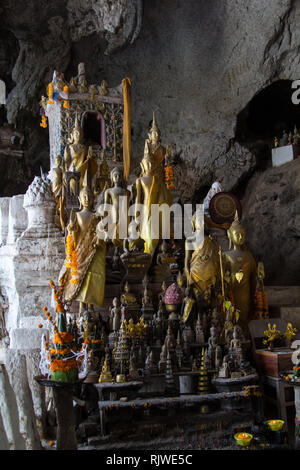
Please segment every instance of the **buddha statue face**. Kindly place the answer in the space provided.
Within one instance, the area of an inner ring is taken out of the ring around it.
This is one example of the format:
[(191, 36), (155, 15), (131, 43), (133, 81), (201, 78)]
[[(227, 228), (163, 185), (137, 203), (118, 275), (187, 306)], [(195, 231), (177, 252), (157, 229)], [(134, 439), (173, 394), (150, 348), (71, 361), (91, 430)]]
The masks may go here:
[(146, 176), (152, 175), (153, 167), (153, 163), (150, 157), (144, 157), (141, 163), (141, 166), (143, 171)]
[(62, 157), (60, 155), (56, 155), (58, 156), (55, 156), (54, 160), (55, 164), (55, 167), (59, 168), (61, 165), (62, 161)]
[(158, 129), (155, 127), (151, 129), (149, 133), (149, 138), (152, 144), (155, 145), (160, 141), (160, 135)]
[(92, 207), (93, 203), (93, 195), (91, 191), (88, 187), (83, 187), (80, 192), (79, 197), (80, 206), (83, 208), (89, 209)]
[(229, 239), (230, 239), (234, 246), (242, 246), (245, 244), (246, 236), (245, 229), (239, 224), (240, 225), (236, 225), (228, 230)]
[(79, 144), (77, 143), (81, 143), (82, 139), (82, 134), (78, 128), (75, 128), (73, 131), (72, 135), (74, 143)]
[(114, 185), (120, 186), (119, 185), (121, 184), (122, 180), (122, 174), (119, 168), (114, 168), (111, 173), (111, 179)]

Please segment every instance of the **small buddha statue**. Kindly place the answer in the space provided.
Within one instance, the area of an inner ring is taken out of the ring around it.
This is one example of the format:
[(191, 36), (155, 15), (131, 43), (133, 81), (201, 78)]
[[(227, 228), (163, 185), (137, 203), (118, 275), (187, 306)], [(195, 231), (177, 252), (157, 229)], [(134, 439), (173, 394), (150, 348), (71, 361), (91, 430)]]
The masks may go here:
[(275, 135), (274, 142), (274, 148), (277, 148), (279, 144), (278, 139)]
[(158, 295), (158, 300), (162, 302), (164, 302), (164, 297), (167, 289), (167, 285), (165, 281), (163, 281), (161, 287), (162, 290), (161, 291)]
[(79, 93), (87, 93), (88, 91), (87, 85), (87, 81), (86, 78), (82, 78), (80, 85), (79, 91), (81, 92)]
[(175, 347), (175, 340), (171, 327), (170, 323), (167, 330), (167, 332), (164, 344), (165, 344), (167, 350), (174, 349)]
[(254, 310), (253, 300), (255, 295), (256, 283), (256, 263), (251, 253), (247, 250), (245, 242), (246, 240), (246, 233), (244, 228), (238, 219), (237, 212), (235, 218), (227, 232), (229, 240), (229, 251), (224, 253), (225, 261), (228, 265), (231, 273), (231, 289), (233, 296), (235, 309), (239, 310), (240, 312), (238, 323), (241, 327), (246, 329), (249, 321)]
[(193, 296), (191, 288), (188, 286), (185, 290), (185, 297), (182, 304), (181, 311), (181, 320), (184, 324), (188, 322), (193, 323), (196, 312), (196, 302), (194, 296)]
[(52, 189), (56, 202), (56, 211), (58, 220), (58, 224), (64, 232), (66, 225), (66, 215), (65, 211), (66, 201), (66, 189), (64, 180), (63, 176), (62, 157), (58, 154), (54, 159), (55, 165), (52, 169)]
[(233, 336), (230, 342), (230, 351), (240, 355), (242, 354), (242, 349), (241, 342), (238, 336), (238, 331), (236, 325), (233, 329)]
[(119, 298), (115, 297), (113, 300), (113, 308), (111, 309), (112, 323), (112, 331), (117, 331), (120, 329), (121, 319), (121, 309), (120, 302)]
[(157, 367), (154, 362), (153, 353), (152, 349), (147, 356), (145, 363), (145, 369), (149, 371), (151, 375), (157, 373)]
[(216, 371), (217, 369), (218, 371), (222, 364), (222, 350), (220, 345), (217, 345), (215, 351), (215, 367)]
[(124, 186), (122, 170), (118, 167), (115, 167), (111, 172), (111, 180), (113, 184), (113, 187), (106, 190), (104, 194), (104, 203), (112, 205), (112, 210), (110, 214), (111, 224), (109, 222), (108, 225), (109, 237), (115, 246), (119, 246), (123, 244), (123, 240), (127, 237), (127, 233), (129, 221), (128, 216), (128, 210), (131, 193)]
[(195, 332), (195, 340), (196, 344), (203, 345), (204, 345), (205, 341), (204, 333), (202, 329), (200, 317), (200, 314), (198, 314), (198, 318), (196, 323)]
[(160, 359), (158, 363), (159, 374), (165, 372), (167, 357), (167, 348), (165, 344), (163, 344), (162, 347), (160, 355)]
[(160, 252), (157, 256), (156, 261), (158, 265), (169, 265), (176, 262), (176, 260), (173, 255), (168, 252), (168, 245), (165, 239), (163, 241), (160, 247)]
[(102, 80), (100, 88), (100, 94), (102, 95), (106, 95), (108, 94), (107, 83), (105, 80)]
[(300, 146), (300, 135), (298, 130), (296, 126), (295, 125), (293, 137), (293, 142), (295, 146)]
[(218, 337), (216, 328), (213, 326), (211, 326), (210, 331), (210, 336), (208, 340), (208, 345), (215, 349), (218, 343)]
[(284, 146), (288, 145), (288, 135), (286, 131), (284, 131), (281, 139), (280, 140), (280, 146)]
[(121, 304), (125, 306), (129, 306), (134, 305), (134, 307), (137, 303), (137, 300), (135, 295), (131, 292), (130, 291), (130, 287), (128, 281), (126, 281), (124, 287), (124, 291), (121, 296)]
[(73, 76), (70, 80), (69, 91), (71, 93), (76, 93), (78, 91), (77, 86), (77, 79), (74, 77)]
[(181, 272), (182, 271), (179, 271), (177, 277), (176, 281), (178, 285), (181, 289), (183, 294), (185, 293), (185, 278)]
[(135, 356), (133, 355), (130, 356), (129, 369), (129, 374), (132, 380), (139, 380), (140, 377), (138, 371), (136, 367), (136, 363)]
[(137, 231), (137, 224), (135, 220), (133, 220), (129, 223), (128, 228), (128, 237), (124, 239), (123, 246), (124, 252), (127, 256), (129, 253), (133, 253), (135, 255), (139, 253), (145, 255), (144, 252), (144, 240), (141, 239), (136, 237)]
[(229, 378), (230, 374), (229, 366), (228, 361), (228, 355), (225, 355), (223, 359), (222, 365), (220, 369), (219, 368), (218, 377), (221, 378)]
[(99, 383), (110, 382), (112, 382), (112, 376), (107, 360), (105, 359), (102, 369), (99, 379)]

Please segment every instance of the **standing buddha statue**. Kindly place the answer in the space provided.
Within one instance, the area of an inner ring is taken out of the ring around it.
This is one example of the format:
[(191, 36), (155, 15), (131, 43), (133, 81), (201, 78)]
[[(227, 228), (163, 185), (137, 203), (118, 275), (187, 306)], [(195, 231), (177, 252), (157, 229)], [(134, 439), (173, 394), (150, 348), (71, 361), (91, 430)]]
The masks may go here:
[[(100, 218), (92, 211), (93, 201), (93, 193), (89, 187), (85, 186), (81, 189), (79, 197), (80, 205), (80, 211), (77, 212), (71, 211), (70, 220), (68, 227), (68, 233), (71, 238), (71, 244), (76, 256), (76, 266), (69, 267), (67, 262), (65, 263), (60, 274), (60, 278), (63, 286), (65, 299), (68, 301), (76, 300), (80, 302), (80, 312), (89, 305), (103, 306), (105, 285), (105, 271), (106, 245), (100, 232), (98, 225)], [(76, 275), (74, 279), (74, 270)]]
[(212, 287), (214, 287), (220, 278), (220, 268), (219, 263), (218, 248), (216, 243), (213, 239), (206, 235), (202, 236), (203, 224), (201, 220), (202, 213), (195, 212), (192, 219), (192, 224), (194, 235), (191, 237), (187, 238), (185, 254), (185, 272), (187, 283), (192, 289), (198, 303), (203, 303), (209, 305), (211, 301), (212, 291)]
[(246, 328), (253, 312), (253, 303), (256, 285), (256, 263), (251, 253), (247, 248), (245, 243), (246, 239), (246, 233), (244, 228), (238, 219), (238, 214), (236, 213), (234, 220), (227, 232), (229, 243), (229, 251), (224, 253), (225, 259), (231, 273), (231, 291), (232, 291), (234, 307), (240, 312), (239, 316), (238, 323), (242, 328)]
[(62, 165), (62, 157), (58, 154), (54, 159), (55, 165), (52, 169), (52, 190), (57, 204), (56, 209), (57, 214), (58, 224), (64, 232), (65, 229), (66, 221), (65, 207), (66, 203), (66, 190), (65, 186), (63, 170)]
[[(97, 171), (97, 162), (91, 148), (89, 148), (84, 144), (83, 133), (82, 129), (79, 123), (78, 116), (76, 116), (74, 128), (73, 129), (71, 135), (70, 143), (66, 145), (64, 153), (64, 165), (65, 171), (73, 171), (80, 172), (80, 190), (83, 186), (83, 181), (86, 171), (88, 170), (90, 179), (92, 178)], [(71, 191), (75, 194), (75, 181), (71, 179), (70, 184)]]
[(161, 219), (159, 223), (159, 227), (155, 227), (159, 238), (155, 238), (151, 232), (151, 204), (166, 204), (170, 207), (173, 203), (173, 197), (167, 188), (164, 177), (164, 161), (166, 150), (160, 143), (160, 131), (157, 126), (154, 112), (153, 117), (152, 126), (145, 142), (144, 155), (141, 164), (142, 172), (140, 177), (136, 181), (136, 204), (144, 204), (142, 215), (137, 206), (136, 219), (139, 224), (138, 213), (141, 217), (141, 238), (145, 240), (145, 252), (150, 253), (152, 257), (160, 238), (164, 238), (161, 232)]

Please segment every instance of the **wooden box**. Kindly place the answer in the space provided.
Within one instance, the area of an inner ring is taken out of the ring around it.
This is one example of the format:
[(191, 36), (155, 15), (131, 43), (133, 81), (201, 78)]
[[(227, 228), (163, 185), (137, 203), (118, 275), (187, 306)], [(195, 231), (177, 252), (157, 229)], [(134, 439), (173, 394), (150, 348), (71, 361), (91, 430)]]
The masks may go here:
[(279, 377), (279, 373), (287, 370), (291, 370), (293, 366), (291, 359), (293, 352), (291, 349), (285, 348), (277, 348), (273, 351), (263, 350), (256, 350), (255, 353), (256, 365), (259, 373), (263, 375), (274, 377)]

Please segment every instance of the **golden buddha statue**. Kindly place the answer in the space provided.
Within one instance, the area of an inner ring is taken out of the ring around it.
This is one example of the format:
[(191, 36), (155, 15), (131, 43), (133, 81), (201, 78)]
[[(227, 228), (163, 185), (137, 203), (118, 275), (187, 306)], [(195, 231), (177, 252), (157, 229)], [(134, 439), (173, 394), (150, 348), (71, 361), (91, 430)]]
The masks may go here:
[(224, 253), (225, 261), (231, 273), (231, 287), (233, 298), (234, 307), (240, 312), (238, 323), (242, 328), (247, 326), (248, 323), (253, 312), (253, 302), (256, 285), (256, 264), (252, 255), (247, 249), (245, 243), (246, 237), (246, 233), (244, 228), (238, 219), (238, 215), (237, 212), (234, 220), (227, 232), (229, 240), (229, 251)]
[(60, 226), (63, 231), (65, 230), (66, 220), (65, 208), (66, 202), (66, 190), (63, 176), (62, 159), (61, 155), (57, 155), (54, 159), (55, 165), (52, 169), (52, 190), (55, 197), (56, 203), (57, 204), (56, 209), (57, 216), (59, 223), (56, 225)]
[(105, 80), (102, 80), (100, 88), (100, 94), (102, 95), (106, 95), (108, 94), (107, 83)]
[(131, 292), (130, 291), (130, 287), (128, 282), (127, 280), (124, 286), (124, 291), (121, 296), (121, 304), (125, 306), (137, 305), (137, 300), (135, 295)]
[[(78, 116), (76, 116), (74, 128), (73, 129), (71, 135), (70, 143), (65, 147), (64, 156), (64, 165), (65, 171), (73, 171), (80, 172), (81, 175), (80, 180), (80, 189), (83, 185), (83, 179), (87, 170), (89, 171), (89, 175), (91, 180), (97, 170), (97, 162), (95, 156), (92, 151), (92, 147), (87, 147), (83, 142), (83, 132), (81, 127), (79, 123)], [(75, 194), (75, 181), (72, 179), (70, 182), (71, 191)]]
[[(162, 227), (161, 218), (160, 216), (158, 222), (159, 226), (156, 227), (153, 220), (151, 225), (151, 204), (166, 204), (170, 207), (173, 202), (173, 198), (171, 194), (168, 190), (162, 177), (162, 174), (159, 169), (156, 158), (149, 152), (145, 154), (145, 155), (141, 163), (142, 171), (142, 176), (136, 180), (136, 222), (141, 224), (140, 230), (141, 234), (141, 238), (145, 241), (145, 252), (153, 255), (160, 239), (164, 238), (162, 235)], [(155, 238), (151, 232), (151, 228), (154, 228), (157, 233)], [(142, 212), (139, 209), (139, 204), (143, 204)], [(170, 230), (170, 236), (172, 236), (172, 230)]]
[(154, 163), (153, 168), (153, 172), (157, 173), (163, 180), (164, 176), (164, 160), (166, 153), (166, 149), (160, 144), (161, 136), (160, 131), (156, 123), (155, 114), (153, 111), (153, 116), (152, 125), (145, 143), (144, 155), (148, 153), (153, 156)]
[(107, 359), (105, 359), (102, 369), (99, 379), (99, 383), (110, 382), (112, 382), (112, 376), (108, 363)]
[[(76, 300), (80, 302), (80, 313), (87, 305), (89, 309), (92, 305), (103, 306), (105, 285), (105, 273), (106, 245), (103, 239), (103, 233), (100, 232), (99, 223), (100, 218), (91, 210), (93, 205), (93, 193), (89, 187), (85, 186), (81, 189), (79, 197), (80, 209), (78, 212), (71, 211), (70, 220), (68, 227), (68, 233), (72, 238), (71, 245), (75, 252), (76, 260), (76, 266), (67, 267), (65, 262), (60, 275), (61, 276), (65, 299), (68, 301)], [(77, 277), (74, 280), (74, 269)]]
[[(111, 180), (114, 186), (106, 190), (104, 194), (104, 204), (112, 204), (112, 211), (110, 215), (111, 217), (113, 228), (113, 232), (109, 235), (112, 241), (115, 246), (120, 246), (125, 238), (127, 238), (129, 220), (128, 219), (128, 208), (131, 194), (130, 191), (123, 187), (123, 174), (121, 168), (115, 167), (111, 172)], [(123, 225), (122, 234), (120, 232), (121, 222)], [(120, 217), (122, 217), (122, 222), (121, 221)], [(108, 229), (110, 228), (108, 223)]]
[(186, 239), (185, 262), (185, 272), (187, 283), (191, 288), (198, 302), (203, 302), (210, 305), (212, 288), (216, 285), (220, 277), (220, 269), (217, 243), (211, 238), (203, 233), (203, 223), (201, 220), (202, 213), (196, 212), (192, 219), (192, 224), (194, 235)]

